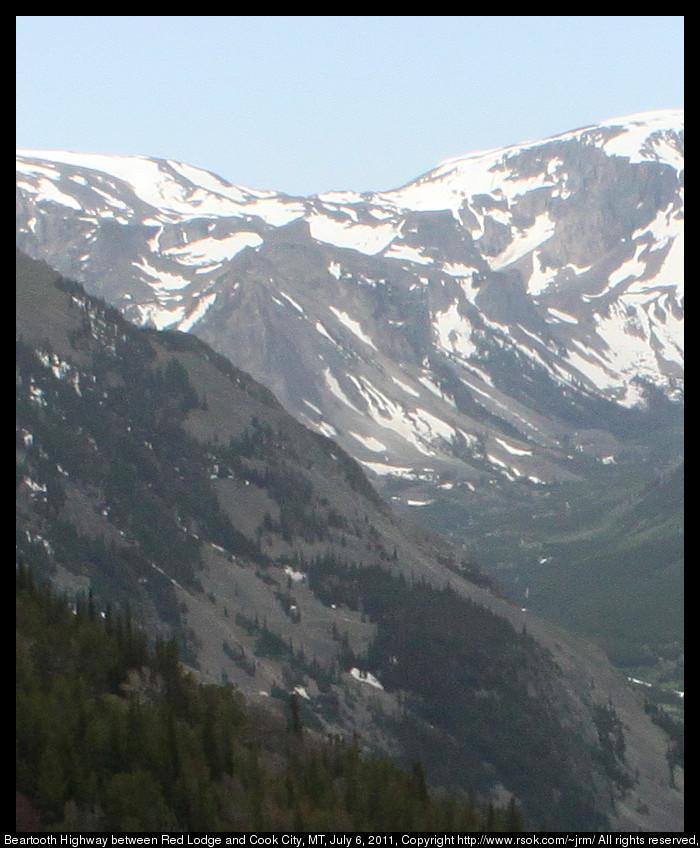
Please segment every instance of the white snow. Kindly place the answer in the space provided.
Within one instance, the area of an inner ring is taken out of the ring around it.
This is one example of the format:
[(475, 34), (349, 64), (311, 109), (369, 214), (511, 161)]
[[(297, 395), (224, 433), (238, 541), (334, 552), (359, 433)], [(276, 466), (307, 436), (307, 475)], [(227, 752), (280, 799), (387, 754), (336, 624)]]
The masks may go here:
[(377, 349), (371, 338), (364, 333), (359, 322), (352, 318), (345, 312), (332, 306), (329, 306), (330, 311), (359, 339), (371, 347), (376, 351)]
[(426, 410), (421, 408), (417, 408), (414, 413), (408, 413), (408, 417), (412, 421), (417, 432), (428, 442), (432, 442), (437, 438), (441, 438), (448, 442), (452, 441), (457, 433), (454, 427)]
[(112, 207), (125, 211), (129, 210), (129, 206), (125, 202), (121, 201), (109, 193), (102, 190), (96, 186), (92, 186), (92, 190), (101, 197)]
[(44, 391), (35, 385), (33, 380), (33, 378), (29, 388), (30, 396), (30, 401), (36, 405), (42, 407), (47, 407), (47, 402), (44, 396)]
[(42, 178), (38, 180), (37, 189), (24, 183), (23, 187), (29, 188), (33, 194), (39, 194), (38, 202), (43, 202), (47, 201), (56, 203), (77, 210), (81, 210), (82, 206), (75, 198), (61, 191), (56, 186), (50, 179)]
[(239, 231), (223, 238), (206, 237), (192, 242), (184, 246), (168, 248), (162, 251), (163, 255), (174, 258), (180, 263), (186, 265), (197, 265), (230, 260), (247, 247), (259, 247), (264, 241), (258, 233), (247, 231)]
[(299, 313), (304, 314), (304, 310), (298, 302), (297, 302), (290, 296), (284, 292), (280, 291), (281, 296), (285, 298)]
[[(47, 162), (59, 162), (93, 170), (112, 176), (127, 183), (139, 199), (156, 209), (159, 222), (185, 220), (195, 217), (239, 217), (254, 215), (275, 226), (282, 226), (304, 215), (306, 207), (302, 202), (268, 191), (259, 191), (239, 186), (227, 185), (214, 175), (188, 165), (171, 161), (163, 162), (143, 156), (123, 156), (81, 153), (57, 150), (18, 150), (18, 167), (26, 172), (30, 166), (26, 159)], [(35, 162), (32, 169), (38, 170)]]
[[(465, 367), (482, 382), (494, 389), (494, 384), (489, 374), (482, 369), (476, 366), (472, 361), (468, 363), (465, 363)], [(472, 385), (463, 380), (466, 385)]]
[(317, 415), (322, 416), (322, 411), (315, 405), (306, 399), (303, 399), (303, 403), (305, 404), (314, 411)]
[(598, 126), (621, 126), (623, 131), (610, 140), (604, 143), (603, 147), (608, 155), (629, 157), (631, 162), (646, 162), (652, 160), (657, 160), (670, 165), (678, 170), (682, 170), (684, 166), (684, 158), (682, 153), (671, 141), (671, 135), (684, 127), (684, 110), (669, 109), (643, 112), (604, 121)]
[(351, 436), (372, 452), (379, 453), (386, 452), (387, 448), (384, 444), (373, 437), (364, 436), (352, 431), (348, 431)]
[(434, 312), (432, 322), (437, 334), (437, 346), (448, 353), (458, 356), (464, 360), (477, 352), (478, 348), (471, 340), (472, 326), (467, 317), (460, 313), (459, 303), (456, 299), (445, 310)]
[(536, 296), (548, 290), (553, 284), (559, 272), (557, 268), (542, 267), (539, 257), (539, 251), (533, 249), (532, 256), (532, 270), (527, 282), (527, 292), (531, 295)]
[(536, 217), (531, 227), (517, 231), (515, 236), (511, 242), (501, 253), (494, 257), (486, 257), (492, 270), (499, 270), (511, 264), (541, 245), (551, 237), (555, 229), (555, 223), (546, 212)]
[(135, 267), (142, 271), (157, 282), (145, 281), (155, 290), (157, 294), (161, 294), (166, 291), (180, 290), (190, 286), (192, 281), (180, 275), (158, 269), (152, 265), (145, 259), (130, 263)]
[(236, 187), (225, 183), (216, 175), (193, 166), (183, 163), (171, 160), (167, 160), (168, 165), (174, 170), (179, 173), (195, 186), (200, 187), (217, 194), (223, 194), (235, 197), (237, 192), (243, 200), (243, 192)]
[(614, 271), (608, 277), (609, 288), (613, 288), (619, 283), (623, 282), (631, 277), (638, 278), (642, 276), (646, 270), (646, 262), (640, 261), (640, 254), (647, 252), (647, 244), (637, 245), (634, 256), (624, 262)]
[(633, 283), (627, 287), (627, 293), (637, 293), (667, 287), (675, 289), (677, 297), (682, 297), (684, 292), (684, 223), (681, 211), (674, 208), (672, 203), (667, 208), (658, 212), (653, 221), (633, 233), (639, 244), (651, 238), (652, 242), (648, 254), (641, 250), (637, 255), (646, 261), (653, 259), (656, 251), (667, 250), (660, 269), (654, 276), (648, 276)]
[(343, 403), (360, 414), (362, 414), (352, 402), (351, 402), (343, 391), (338, 381), (331, 372), (330, 368), (326, 368), (323, 373), (326, 384), (332, 393)]
[(214, 262), (216, 263), (201, 265), (194, 270), (195, 275), (199, 275), (204, 274), (211, 273), (219, 269), (224, 265), (220, 262)]
[(382, 224), (371, 226), (364, 224), (357, 224), (350, 221), (342, 221), (329, 216), (313, 212), (307, 219), (311, 236), (318, 241), (342, 248), (353, 249), (366, 255), (375, 255), (388, 247), (398, 234), (399, 230), (397, 226), (392, 223)]
[[(625, 297), (623, 302), (618, 301), (610, 304), (607, 314), (594, 316), (598, 335), (604, 340), (607, 346), (604, 356), (614, 374), (621, 375), (627, 381), (639, 375), (645, 376), (655, 382), (660, 381), (660, 369), (654, 345), (650, 343), (652, 334), (657, 341), (660, 340), (656, 327), (652, 326), (648, 304), (635, 302), (634, 297)], [(669, 360), (682, 357), (682, 346), (672, 338), (667, 338), (663, 352)], [(682, 322), (677, 322), (678, 329), (682, 329)]]
[(370, 381), (363, 377), (358, 378), (349, 374), (350, 379), (367, 402), (366, 414), (382, 427), (392, 431), (426, 455), (435, 455), (433, 448), (440, 439), (451, 442), (457, 434), (454, 427), (423, 408), (408, 409), (392, 400), (376, 388)]
[(329, 438), (336, 438), (338, 435), (338, 431), (331, 425), (324, 421), (320, 421), (315, 425), (319, 431), (324, 435)]
[(449, 275), (454, 277), (461, 278), (463, 277), (470, 278), (478, 269), (472, 266), (457, 262), (445, 262), (442, 267), (442, 270)]
[(500, 438), (495, 437), (495, 441), (502, 447), (507, 451), (512, 454), (518, 456), (527, 456), (532, 455), (532, 450), (526, 449), (522, 449), (515, 446)]
[(355, 667), (350, 669), (350, 675), (357, 680), (378, 689), (383, 690), (384, 688), (377, 678), (369, 672), (363, 671)]
[(430, 265), (434, 264), (434, 260), (430, 257), (423, 254), (422, 249), (402, 244), (392, 243), (387, 250), (384, 251), (384, 256), (387, 258), (407, 261), (415, 264), (426, 265)]
[(456, 404), (453, 397), (445, 393), (440, 386), (435, 383), (426, 376), (418, 377), (420, 383), (426, 387), (432, 394), (451, 405), (452, 407), (456, 408)]
[(429, 448), (426, 443), (433, 435), (429, 426), (418, 414), (421, 410), (410, 411), (392, 400), (385, 395), (364, 378), (358, 379), (352, 375), (348, 375), (355, 385), (367, 403), (365, 415), (369, 415), (375, 422), (384, 428), (392, 431), (401, 438), (411, 444), (422, 453), (426, 455), (433, 455), (434, 451)]
[(324, 326), (320, 321), (316, 321), (314, 326), (317, 331), (322, 335), (328, 339), (334, 346), (338, 347), (338, 345), (335, 341), (330, 335)]
[(47, 493), (47, 485), (38, 483), (34, 481), (29, 477), (25, 477), (24, 482), (32, 492), (34, 496), (39, 493)]
[(360, 193), (351, 190), (347, 191), (335, 191), (331, 190), (317, 195), (319, 199), (330, 203), (347, 205), (356, 203), (360, 203), (363, 201), (363, 197)]
[(189, 332), (196, 323), (201, 320), (208, 310), (213, 304), (217, 297), (217, 293), (213, 293), (203, 296), (195, 308), (186, 319), (178, 324), (178, 329), (184, 332)]
[(410, 395), (414, 397), (420, 397), (420, 393), (415, 391), (412, 387), (401, 381), (395, 377), (392, 377), (392, 381), (397, 385), (405, 392)]
[(421, 473), (412, 467), (389, 465), (391, 464), (377, 462), (361, 461), (361, 464), (377, 475), (382, 476), (392, 476), (414, 481), (422, 478)]
[(154, 304), (136, 305), (139, 316), (139, 322), (142, 326), (151, 325), (159, 330), (165, 329), (184, 320), (186, 311), (184, 307), (179, 307), (169, 310)]
[(551, 315), (555, 322), (563, 322), (573, 324), (579, 324), (578, 319), (568, 313), (553, 307), (548, 307), (547, 312)]
[(300, 571), (295, 570), (290, 566), (286, 566), (284, 569), (284, 573), (294, 582), (304, 582), (306, 579), (306, 574)]
[(41, 163), (34, 158), (33, 151), (16, 150), (16, 171), (26, 175), (40, 175), (56, 181), (60, 179), (61, 174), (53, 163), (49, 161), (42, 161)]
[(302, 202), (294, 200), (283, 200), (273, 196), (268, 198), (261, 198), (253, 202), (249, 202), (243, 207), (242, 214), (250, 214), (258, 217), (271, 226), (278, 227), (284, 226), (303, 217), (306, 211), (306, 207)]

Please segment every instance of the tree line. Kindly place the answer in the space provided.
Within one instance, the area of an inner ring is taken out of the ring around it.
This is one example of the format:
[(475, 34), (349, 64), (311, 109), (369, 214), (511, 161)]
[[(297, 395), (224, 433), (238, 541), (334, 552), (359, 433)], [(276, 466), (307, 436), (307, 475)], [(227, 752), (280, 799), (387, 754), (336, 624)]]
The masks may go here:
[(16, 644), (16, 784), (23, 812), (30, 810), (46, 831), (183, 832), (310, 831), (519, 831), (523, 822), (515, 801), (501, 809), (472, 798), (429, 791), (421, 765), (405, 771), (386, 758), (363, 756), (356, 739), (320, 738), (303, 727), (297, 699), (288, 697), (285, 716), (274, 710), (253, 709), (231, 685), (203, 684), (182, 669), (175, 640), (149, 640), (128, 614), (99, 609), (91, 596), (79, 596), (73, 605), (40, 582), (21, 561), (16, 568), (17, 639)]

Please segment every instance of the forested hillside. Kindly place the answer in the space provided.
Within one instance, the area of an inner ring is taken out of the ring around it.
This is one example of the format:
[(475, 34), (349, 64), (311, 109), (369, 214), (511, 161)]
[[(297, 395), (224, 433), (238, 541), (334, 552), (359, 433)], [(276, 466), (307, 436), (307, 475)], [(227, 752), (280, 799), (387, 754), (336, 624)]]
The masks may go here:
[(231, 686), (203, 685), (181, 670), (174, 641), (151, 642), (131, 618), (98, 613), (91, 597), (78, 598), (74, 605), (37, 583), (29, 570), (19, 563), (16, 574), (17, 662), (17, 749), (18, 831), (36, 829), (37, 820), (46, 830), (126, 832), (179, 831), (193, 832), (244, 831), (520, 831), (522, 818), (514, 802), (502, 809), (475, 803), (473, 799), (429, 793), (421, 766), (403, 772), (387, 759), (363, 757), (355, 744), (337, 738), (323, 739), (303, 728), (296, 696), (289, 698), (284, 716), (277, 709), (252, 710)]
[[(408, 771), (420, 761), (427, 785), (492, 801), (515, 796), (529, 822), (556, 830), (606, 829), (612, 822), (645, 829), (672, 828), (681, 818), (682, 797), (667, 758), (668, 740), (644, 711), (641, 698), (595, 649), (544, 623), (503, 598), (457, 547), (398, 518), (373, 489), (358, 464), (335, 443), (289, 417), (270, 392), (191, 335), (136, 328), (105, 304), (41, 264), (18, 255), (17, 270), (17, 554), (39, 576), (73, 597), (82, 590), (98, 614), (139, 620), (158, 645), (176, 640), (182, 658), (202, 686), (230, 682), (249, 700), (286, 705), (294, 692), (302, 723), (314, 732), (356, 740), (364, 753), (387, 755)], [(56, 709), (58, 725), (72, 720)]]

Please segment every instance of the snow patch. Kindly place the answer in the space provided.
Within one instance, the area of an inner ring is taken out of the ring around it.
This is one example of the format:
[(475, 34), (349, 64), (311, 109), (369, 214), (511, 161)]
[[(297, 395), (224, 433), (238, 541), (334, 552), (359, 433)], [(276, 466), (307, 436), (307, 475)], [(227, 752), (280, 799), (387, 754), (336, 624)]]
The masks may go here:
[(395, 377), (392, 377), (392, 381), (402, 389), (406, 393), (414, 397), (420, 397), (420, 393), (416, 391), (411, 387), (405, 383), (404, 383)]
[(212, 293), (201, 298), (201, 299), (195, 308), (186, 319), (178, 324), (178, 329), (183, 332), (189, 332), (196, 323), (201, 320), (209, 309), (217, 299), (217, 293)]
[(434, 260), (430, 256), (425, 256), (419, 248), (406, 245), (393, 243), (388, 249), (384, 251), (384, 256), (389, 259), (394, 259), (407, 261), (415, 264), (426, 265), (430, 265), (434, 264)]
[(314, 213), (307, 218), (310, 233), (313, 238), (320, 242), (333, 245), (342, 248), (353, 249), (366, 255), (375, 255), (386, 249), (398, 234), (398, 229), (393, 223), (381, 224), (374, 226), (338, 220), (322, 214)]
[(330, 368), (326, 368), (323, 373), (326, 384), (334, 396), (349, 407), (360, 414), (362, 414), (358, 408), (350, 401), (341, 388), (339, 383), (330, 370)]
[(369, 450), (376, 453), (386, 452), (387, 448), (384, 444), (373, 437), (366, 437), (352, 431), (348, 431), (350, 435)]
[(324, 326), (320, 321), (316, 321), (315, 325), (315, 329), (322, 335), (330, 341), (334, 346), (338, 347), (338, 345), (335, 341), (330, 335)]
[(511, 242), (501, 253), (494, 257), (486, 257), (492, 270), (501, 270), (534, 250), (546, 241), (553, 235), (555, 228), (555, 223), (550, 217), (548, 213), (544, 213), (536, 218), (532, 226), (518, 231), (515, 237)]
[(528, 456), (532, 455), (532, 450), (521, 449), (516, 447), (504, 440), (496, 437), (495, 440), (500, 446), (513, 455), (520, 456)]
[(189, 243), (185, 246), (169, 248), (163, 251), (163, 255), (171, 257), (184, 265), (199, 265), (230, 260), (247, 247), (259, 247), (263, 242), (261, 236), (254, 232), (246, 231), (239, 231), (223, 238), (206, 237)]
[(284, 292), (280, 291), (281, 296), (285, 298), (295, 309), (303, 315), (305, 310), (290, 296)]
[(285, 566), (284, 571), (285, 575), (290, 578), (294, 582), (304, 582), (306, 579), (306, 574), (300, 571), (295, 570), (290, 566)]
[(130, 263), (135, 267), (142, 271), (158, 282), (145, 281), (155, 290), (157, 295), (165, 291), (181, 290), (188, 287), (192, 281), (180, 275), (159, 270), (144, 259)]
[(358, 668), (352, 667), (349, 672), (354, 679), (378, 689), (383, 690), (384, 688), (377, 678), (369, 672), (362, 671)]
[(470, 322), (459, 310), (459, 303), (456, 299), (449, 307), (442, 311), (433, 313), (433, 325), (437, 333), (438, 341), (438, 347), (450, 354), (456, 355), (464, 359), (476, 353), (478, 348), (471, 340), (472, 326)]
[(553, 307), (548, 307), (547, 312), (551, 315), (555, 322), (563, 322), (573, 324), (579, 324), (578, 319), (568, 313), (564, 312)]
[(330, 311), (359, 339), (376, 351), (377, 349), (371, 338), (364, 333), (359, 322), (353, 319), (345, 312), (332, 306), (329, 306)]

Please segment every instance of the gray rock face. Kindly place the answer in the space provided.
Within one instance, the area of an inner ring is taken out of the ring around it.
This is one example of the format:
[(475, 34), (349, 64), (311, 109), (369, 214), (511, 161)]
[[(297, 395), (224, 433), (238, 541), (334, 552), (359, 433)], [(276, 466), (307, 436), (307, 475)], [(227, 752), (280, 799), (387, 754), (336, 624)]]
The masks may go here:
[(683, 382), (683, 112), (669, 110), (632, 115), (549, 139), (451, 159), (402, 188), (382, 193), (329, 192), (305, 199), (233, 186), (216, 176), (177, 162), (56, 152), (18, 151), (17, 246), (112, 302), (137, 324), (190, 330), (269, 387), (300, 421), (335, 439), (381, 480), (398, 478), (485, 486), (490, 479), (538, 483), (571, 479), (566, 442), (601, 460), (615, 451), (611, 419), (624, 409), (644, 408), (649, 385), (680, 402)]

